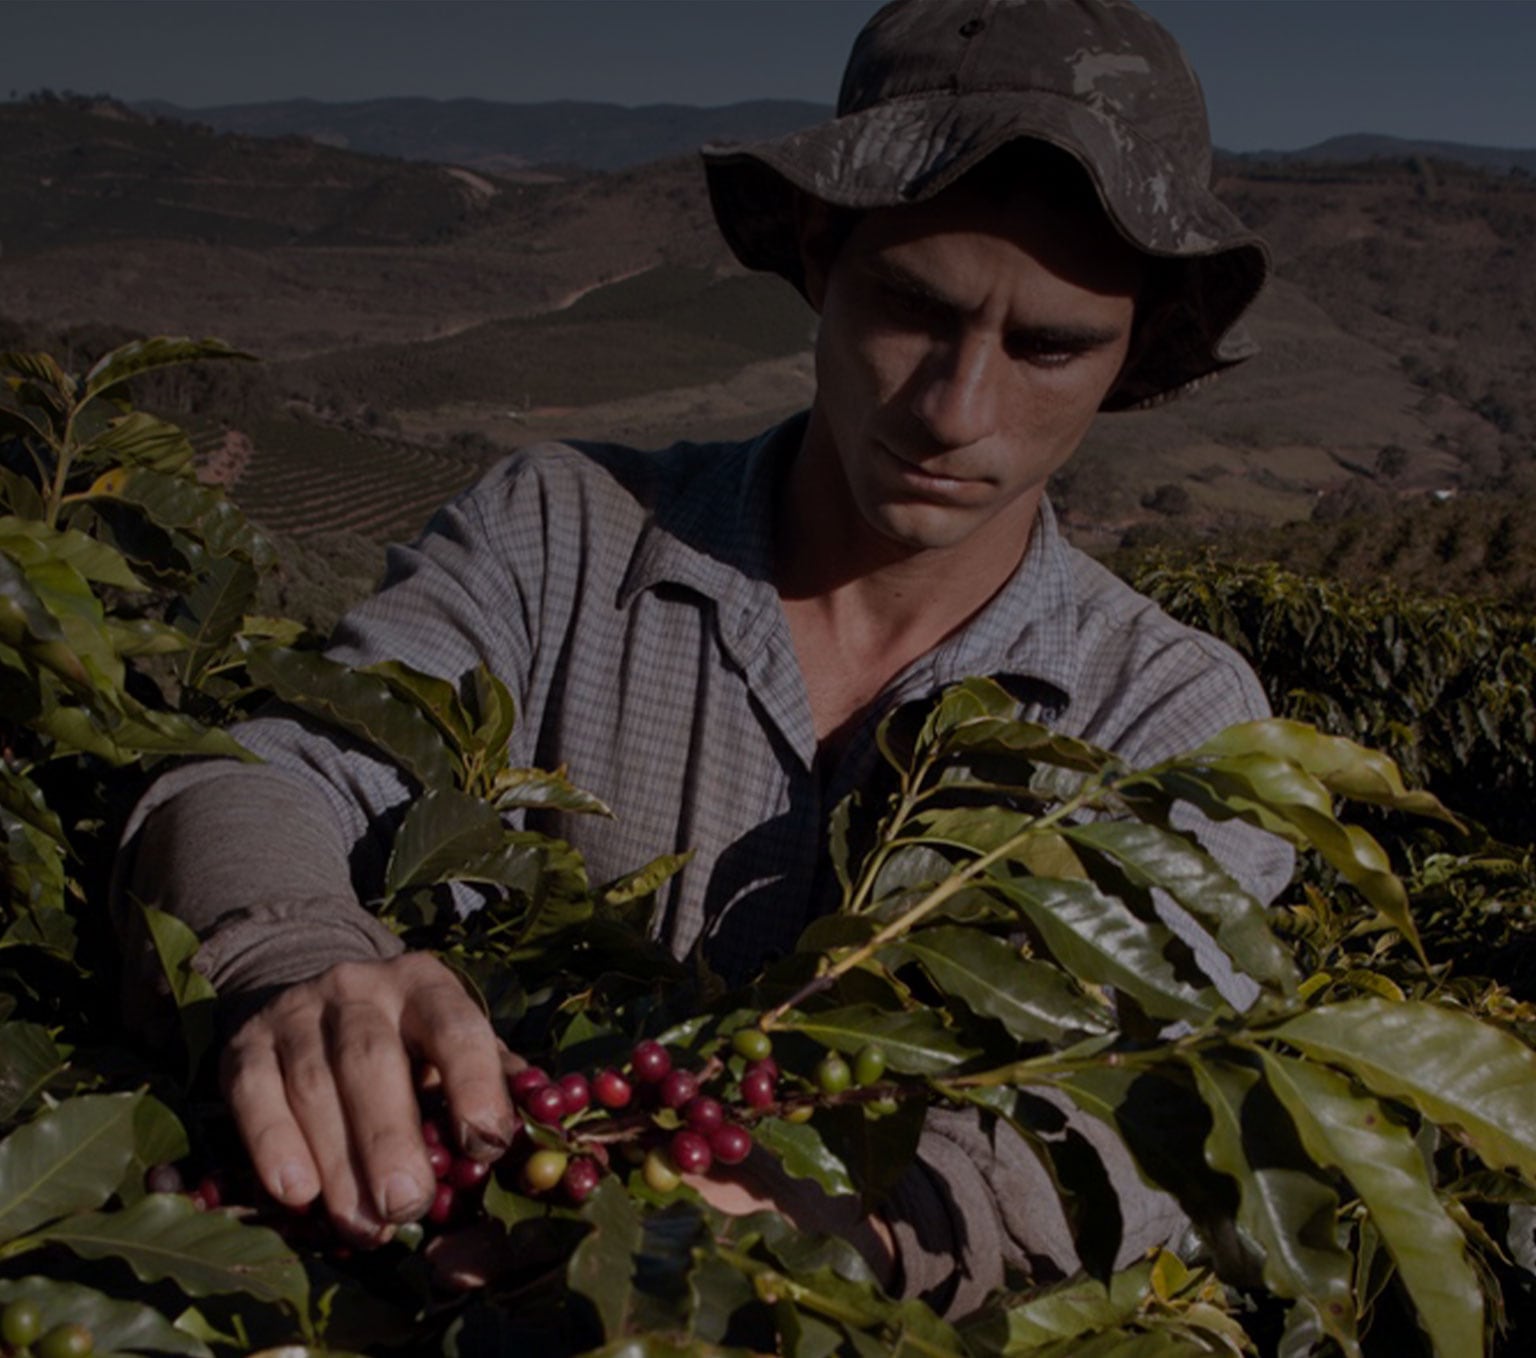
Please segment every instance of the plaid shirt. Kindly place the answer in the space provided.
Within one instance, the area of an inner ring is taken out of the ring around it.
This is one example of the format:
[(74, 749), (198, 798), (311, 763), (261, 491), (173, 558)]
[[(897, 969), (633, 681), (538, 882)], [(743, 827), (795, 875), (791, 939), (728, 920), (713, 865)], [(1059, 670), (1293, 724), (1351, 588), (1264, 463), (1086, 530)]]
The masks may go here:
[[(357, 665), (391, 658), (455, 680), (482, 660), (507, 683), (522, 707), (510, 750), (515, 764), (559, 766), (615, 809), (616, 819), (541, 815), (538, 826), (573, 842), (600, 883), (665, 852), (693, 849), (694, 859), (662, 892), (659, 931), (679, 957), (701, 942), (712, 966), (739, 979), (791, 946), (810, 917), (831, 903), (823, 830), (832, 807), (878, 767), (872, 732), (885, 711), (972, 674), (997, 674), (1028, 702), (1025, 716), (1146, 763), (1191, 747), (1229, 724), (1268, 714), (1257, 680), (1231, 649), (1176, 622), (1062, 539), (1044, 503), (1022, 563), (1005, 587), (966, 625), (897, 676), (833, 763), (819, 759), (809, 702), (772, 576), (775, 487), (803, 438), (803, 415), (745, 444), (678, 445), (653, 455), (607, 445), (542, 445), (513, 454), (439, 514), (417, 545), (392, 550), (384, 586), (340, 624), (330, 654)], [(415, 790), (394, 764), (299, 719), (271, 716), (236, 729), (267, 766), (194, 765), (162, 778), (136, 813), (130, 836), (153, 808), (167, 808), (146, 830), (136, 890), (186, 918), (205, 941), (197, 962), (227, 996), (306, 978), (341, 960), (390, 956), (399, 943), (355, 902), (376, 898), (392, 832)], [(962, 1283), (959, 1300), (978, 1300), (1005, 1257), (1073, 1263), (1069, 1232), (1028, 1148), (978, 1144), (972, 1124), (936, 1115), (924, 1137), (923, 1166), (895, 1211), (909, 1290)], [(1288, 880), (1292, 857), (1284, 843), (1234, 822), (1195, 828), (1228, 869), (1266, 901)], [(1178, 1215), (1139, 1186), (1127, 1164), (1121, 1172), (1129, 1254), (1165, 1234)], [(1241, 1002), (1244, 986), (1191, 921), (1168, 915), (1220, 986)]]

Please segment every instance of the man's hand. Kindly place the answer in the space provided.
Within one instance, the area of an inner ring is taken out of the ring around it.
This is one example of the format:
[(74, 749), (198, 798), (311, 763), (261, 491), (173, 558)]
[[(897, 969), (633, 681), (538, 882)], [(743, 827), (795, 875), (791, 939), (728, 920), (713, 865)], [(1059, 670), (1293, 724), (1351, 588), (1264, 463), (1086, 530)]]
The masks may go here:
[(488, 1023), (450, 971), (430, 955), (408, 953), (389, 961), (345, 963), (284, 991), (246, 1022), (225, 1046), (220, 1070), (224, 1093), (262, 1183), (272, 1196), (289, 1207), (302, 1207), (319, 1196), (339, 1230), (358, 1243), (378, 1242), (390, 1225), (421, 1217), (431, 1201), (436, 1182), (426, 1157), (414, 1073), (428, 1064), (440, 1075), (451, 1127), (463, 1154), (490, 1160), (504, 1152), (517, 1126), (503, 1074), (506, 1055)]

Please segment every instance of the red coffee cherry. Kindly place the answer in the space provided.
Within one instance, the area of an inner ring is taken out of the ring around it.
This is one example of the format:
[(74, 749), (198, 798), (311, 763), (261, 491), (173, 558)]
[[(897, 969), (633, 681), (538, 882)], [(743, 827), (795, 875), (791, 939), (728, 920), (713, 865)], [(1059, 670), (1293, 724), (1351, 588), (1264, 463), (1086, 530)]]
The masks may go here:
[(447, 1225), (453, 1217), (456, 1203), (456, 1192), (451, 1184), (445, 1182), (438, 1184), (431, 1204), (428, 1209), (427, 1218), (432, 1224), (440, 1226)]
[(509, 1081), (509, 1089), (514, 1099), (520, 1103), (525, 1103), (528, 1096), (538, 1089), (547, 1086), (551, 1083), (549, 1075), (539, 1067), (529, 1066), (513, 1075)]
[(426, 1148), (427, 1159), (436, 1179), (441, 1180), (446, 1178), (455, 1160), (455, 1156), (446, 1146), (439, 1144), (433, 1144)]
[(680, 1109), (699, 1094), (699, 1083), (697, 1077), (690, 1072), (674, 1069), (668, 1073), (660, 1083), (659, 1097), (662, 1104), (667, 1108)]
[(182, 1174), (175, 1164), (164, 1163), (152, 1166), (145, 1174), (145, 1188), (149, 1193), (179, 1193), (185, 1191), (185, 1184)]
[(530, 1156), (523, 1169), (523, 1177), (528, 1188), (536, 1194), (547, 1192), (560, 1183), (567, 1172), (568, 1158), (563, 1152), (550, 1149), (542, 1149)]
[(594, 1191), (601, 1179), (601, 1171), (596, 1162), (589, 1158), (579, 1157), (571, 1161), (564, 1174), (562, 1181), (562, 1187), (566, 1195), (572, 1203), (581, 1204)]
[(201, 1179), (197, 1187), (196, 1192), (207, 1209), (214, 1209), (220, 1207), (223, 1203), (223, 1186), (220, 1178), (212, 1174), (208, 1174)]
[(564, 1096), (567, 1115), (572, 1115), (586, 1109), (591, 1101), (591, 1088), (587, 1079), (583, 1074), (573, 1072), (561, 1077), (557, 1084)]
[(526, 1098), (523, 1106), (529, 1117), (546, 1125), (558, 1125), (567, 1112), (565, 1096), (558, 1086), (547, 1084), (533, 1090)]
[(772, 1106), (775, 1101), (775, 1085), (773, 1076), (767, 1072), (759, 1069), (753, 1069), (743, 1076), (740, 1085), (741, 1097), (748, 1106), (760, 1111)]
[(709, 1170), (713, 1159), (709, 1144), (703, 1135), (691, 1130), (680, 1130), (672, 1136), (669, 1147), (672, 1159), (678, 1168), (685, 1173), (703, 1174)]
[(435, 1119), (430, 1118), (423, 1121), (421, 1127), (421, 1134), (424, 1144), (428, 1146), (440, 1146), (448, 1144), (441, 1124)]
[(723, 1165), (735, 1165), (744, 1161), (750, 1154), (753, 1143), (751, 1135), (744, 1127), (734, 1123), (722, 1123), (709, 1134), (709, 1143), (715, 1159)]
[(633, 1096), (633, 1086), (618, 1072), (610, 1067), (600, 1072), (592, 1082), (592, 1092), (597, 1102), (609, 1110), (618, 1110), (628, 1106)]
[(672, 1068), (671, 1058), (665, 1047), (653, 1040), (644, 1040), (634, 1047), (631, 1057), (632, 1069), (639, 1080), (645, 1083), (657, 1083), (664, 1079)]
[(746, 1069), (747, 1074), (759, 1072), (766, 1073), (770, 1079), (777, 1081), (780, 1074), (780, 1068), (775, 1060), (770, 1056), (759, 1060), (751, 1062)]
[(473, 1189), (484, 1183), (491, 1171), (491, 1167), (488, 1163), (462, 1157), (454, 1160), (447, 1176), (447, 1182), (457, 1189), (464, 1190)]
[(692, 1129), (707, 1134), (720, 1126), (724, 1118), (724, 1109), (718, 1100), (708, 1095), (698, 1095), (689, 1101), (683, 1110), (684, 1120)]

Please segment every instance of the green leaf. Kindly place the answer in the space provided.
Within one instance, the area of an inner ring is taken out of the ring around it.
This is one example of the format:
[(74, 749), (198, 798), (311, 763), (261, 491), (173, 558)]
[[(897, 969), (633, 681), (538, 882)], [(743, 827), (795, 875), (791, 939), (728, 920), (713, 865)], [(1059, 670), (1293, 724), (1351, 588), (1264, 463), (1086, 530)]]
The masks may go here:
[(13, 374), (52, 389), (56, 396), (64, 398), (72, 397), (76, 389), (76, 380), (64, 370), (52, 355), (45, 352), (6, 351), (0, 354), (0, 373)]
[(1344, 1078), (1316, 1064), (1262, 1052), (1270, 1087), (1289, 1112), (1303, 1144), (1312, 1159), (1343, 1174), (1364, 1203), (1394, 1260), (1423, 1325), (1443, 1358), (1480, 1352), (1483, 1330), (1483, 1298), (1477, 1277), (1467, 1258), (1465, 1238), (1440, 1205), (1421, 1154), (1406, 1129), (1393, 1121), (1375, 1098), (1356, 1095)]
[[(221, 340), (180, 337), (151, 337), (121, 345), (105, 355), (85, 374), (81, 400), (102, 394), (117, 385), (143, 373), (168, 366), (218, 359), (252, 360), (253, 356), (233, 348)], [(0, 357), (0, 367), (15, 355)]]
[(1339, 1200), (1296, 1145), (1273, 1099), (1255, 1096), (1265, 1091), (1259, 1073), (1251, 1068), (1190, 1056), (1188, 1062), (1214, 1122), (1206, 1143), (1206, 1158), (1212, 1167), (1235, 1180), (1239, 1194), (1238, 1223), (1263, 1252), (1263, 1279), (1273, 1293), (1305, 1303), (1349, 1358), (1359, 1358), (1350, 1256), (1335, 1241)]
[(1457, 827), (1461, 825), (1430, 792), (1407, 790), (1397, 766), (1389, 756), (1338, 736), (1325, 734), (1308, 724), (1278, 717), (1233, 725), (1204, 743), (1195, 754), (1222, 757), (1262, 754), (1292, 762), (1339, 796), (1439, 819)]
[(987, 884), (1017, 906), (1037, 931), (1057, 964), (1081, 981), (1115, 988), (1134, 998), (1152, 1017), (1200, 1022), (1213, 1014), (1222, 1001), (1212, 986), (1197, 987), (1179, 978), (1168, 959), (1175, 937), (1164, 925), (1139, 919), (1124, 903), (1085, 881), (1030, 878), (1008, 878), (992, 875)]
[[(40, 521), (46, 516), (46, 506), (34, 483), (25, 476), (4, 467), (0, 467), (0, 502), (24, 521)], [(0, 399), (0, 429), (6, 428), (7, 416), (11, 414)], [(22, 427), (20, 431), (25, 435), (26, 423), (18, 420)]]
[(186, 651), (189, 646), (188, 638), (174, 628), (151, 618), (119, 618), (108, 615), (104, 623), (104, 631), (111, 647), (119, 656), (132, 657), (178, 654)]
[(1132, 1321), (1150, 1291), (1151, 1263), (1142, 1262), (1112, 1276), (1107, 1285), (1093, 1278), (1074, 1278), (1031, 1293), (1026, 1300), (995, 1304), (961, 1325), (962, 1337), (975, 1335), (1002, 1353), (1027, 1353), (1033, 1348), (1064, 1339), (1071, 1339)]
[(475, 720), (472, 742), (491, 757), (486, 761), (489, 768), (499, 770), (505, 765), (507, 746), (516, 723), (516, 702), (509, 688), (482, 662), (469, 674)]
[(1265, 909), (1205, 852), (1182, 835), (1143, 823), (1104, 820), (1065, 828), (1061, 834), (1075, 845), (1111, 859), (1135, 885), (1164, 890), (1211, 933), (1228, 956), (1251, 977), (1293, 995), (1299, 980), (1294, 962), (1270, 929)]
[(0, 551), (0, 639), (12, 645), (19, 645), (30, 639), (41, 641), (62, 641), (64, 634), (57, 620), (47, 608), (27, 575), (6, 551)]
[(471, 732), (470, 715), (460, 700), (457, 688), (447, 680), (416, 669), (399, 661), (384, 661), (361, 667), (358, 672), (376, 676), (384, 680), (396, 696), (412, 704), (437, 727), (439, 731), (451, 741), (453, 749), (462, 756), (471, 750), (473, 743)]
[(794, 1178), (813, 1180), (829, 1196), (851, 1195), (858, 1192), (846, 1166), (827, 1146), (819, 1131), (810, 1123), (795, 1124), (770, 1116), (758, 1122), (753, 1129), (756, 1140), (780, 1161), (785, 1172)]
[(601, 799), (575, 786), (562, 769), (551, 772), (532, 768), (504, 769), (496, 777), (489, 792), (497, 810), (505, 811), (518, 808), (543, 809), (611, 817), (614, 813)]
[(13, 1132), (0, 1145), (0, 1243), (6, 1242), (66, 1213), (85, 1211), (102, 1205), (116, 1189), (134, 1153), (134, 1125), (140, 1094), (86, 1095), (70, 1099)]
[(1191, 803), (1215, 820), (1240, 818), (1284, 837), (1299, 848), (1316, 850), (1392, 924), (1424, 958), (1403, 884), (1393, 872), (1385, 851), (1364, 829), (1337, 820), (1326, 787), (1291, 762), (1261, 754), (1210, 759), (1197, 769), (1182, 767), (1176, 761), (1132, 780), (1130, 786), (1143, 781)]
[(250, 762), (254, 757), (222, 729), (205, 727), (182, 714), (148, 709), (124, 694), (120, 700), (123, 712), (116, 713), (61, 706), (52, 709), (37, 719), (36, 725), (69, 751), (85, 751), (120, 766), (135, 762), (142, 753), (224, 756)]
[(180, 1194), (154, 1193), (125, 1210), (69, 1217), (39, 1233), (37, 1238), (64, 1245), (86, 1259), (114, 1258), (126, 1263), (143, 1282), (170, 1281), (191, 1297), (240, 1292), (270, 1303), (284, 1303), (304, 1315), (308, 1296), (308, 1277), (288, 1245), (271, 1229), (246, 1225), (220, 1212), (202, 1212)]
[(110, 462), (149, 469), (163, 474), (174, 475), (185, 473), (195, 459), (195, 449), (184, 431), (175, 425), (138, 409), (111, 420), (102, 431), (90, 438), (80, 449), (81, 459), (92, 462)]
[(199, 1339), (179, 1329), (150, 1305), (112, 1298), (93, 1289), (75, 1283), (34, 1276), (15, 1279), (0, 1279), (0, 1305), (19, 1299), (31, 1300), (38, 1305), (44, 1333), (62, 1323), (73, 1322), (87, 1326), (94, 1339), (94, 1353), (103, 1358), (118, 1354), (173, 1354), (210, 1358), (211, 1350)]
[(189, 648), (180, 668), (183, 683), (195, 687), (201, 682), (208, 666), (214, 662), (240, 630), (246, 612), (256, 596), (259, 580), (256, 568), (247, 560), (232, 556), (215, 558), (191, 590), (181, 598), (173, 616), (174, 627), (188, 639)]
[(136, 1109), (134, 1124), (134, 1153), (117, 1191), (119, 1198), (124, 1205), (131, 1205), (145, 1195), (144, 1181), (147, 1171), (154, 1166), (175, 1163), (185, 1159), (190, 1149), (186, 1130), (173, 1112), (156, 1098), (146, 1095)]
[(925, 1008), (909, 1012), (884, 1010), (865, 1004), (788, 1017), (780, 1026), (804, 1034), (822, 1045), (843, 1052), (855, 1052), (871, 1042), (878, 1044), (886, 1057), (890, 1071), (924, 1075), (940, 1075), (950, 1072), (977, 1053), (945, 1026), (937, 1012)]
[(176, 1007), (187, 1056), (187, 1078), (190, 1082), (214, 1037), (216, 992), (211, 982), (191, 965), (202, 945), (193, 930), (181, 920), (149, 905), (140, 905), (147, 928)]
[(192, 480), (144, 468), (117, 468), (100, 475), (84, 494), (88, 502), (107, 500), (131, 506), (163, 530), (173, 530), (190, 536), (214, 556), (238, 556), (264, 569), (276, 560), (272, 545), (220, 491)]
[(358, 672), (315, 653), (260, 646), (249, 651), (246, 662), (253, 681), (290, 704), (350, 732), (392, 758), (429, 790), (448, 789), (454, 782), (453, 764), (437, 730), (414, 706), (397, 698), (383, 679)]
[(642, 1218), (638, 1206), (617, 1178), (605, 1178), (580, 1210), (593, 1229), (575, 1249), (565, 1276), (570, 1287), (594, 1305), (608, 1340), (648, 1330), (687, 1334), (691, 1309), (693, 1250), (702, 1245), (708, 1234), (698, 1209), (684, 1202)]
[(666, 882), (682, 870), (693, 857), (693, 851), (683, 853), (661, 855), (642, 867), (617, 879), (601, 889), (600, 898), (607, 906), (620, 907), (650, 897)]
[(385, 891), (391, 897), (411, 886), (432, 884), (448, 879), (465, 860), (483, 857), (500, 850), (505, 833), (499, 816), (485, 801), (450, 788), (436, 788), (415, 800), (398, 829), (386, 870)]
[(597, 1312), (606, 1339), (623, 1336), (632, 1286), (633, 1260), (642, 1239), (641, 1217), (637, 1206), (617, 1180), (609, 1178), (600, 1183), (583, 1208), (582, 1215), (594, 1227), (575, 1250), (565, 1275), (571, 1289), (589, 1300)]
[(1019, 1041), (1046, 1041), (1062, 1044), (1088, 1034), (1110, 1032), (1114, 1021), (1106, 1009), (1089, 998), (1056, 966), (1021, 957), (1018, 950), (1002, 940), (970, 927), (941, 926), (912, 932), (904, 941), (882, 950), (877, 958), (892, 969), (907, 961), (917, 961), (939, 989), (962, 1000), (976, 1013), (999, 1020)]
[(1516, 1038), (1461, 1011), (1423, 1002), (1394, 1003), (1374, 998), (1362, 998), (1312, 1009), (1270, 1031), (1273, 1035), (1313, 1057), (1345, 1068), (1375, 1093), (1408, 1101), (1438, 1125), (1460, 1129), (1466, 1142), (1493, 1169), (1514, 1169), (1528, 1180), (1536, 1180), (1536, 1054)]
[(85, 580), (133, 591), (143, 591), (147, 586), (134, 573), (124, 557), (110, 546), (76, 530), (57, 530), (43, 522), (12, 517), (0, 518), (0, 549), (26, 568), (46, 560), (67, 561)]
[(46, 1029), (31, 1023), (11, 1022), (0, 1025), (0, 1123), (9, 1122), (29, 1109), (33, 1101), (67, 1065), (66, 1059)]

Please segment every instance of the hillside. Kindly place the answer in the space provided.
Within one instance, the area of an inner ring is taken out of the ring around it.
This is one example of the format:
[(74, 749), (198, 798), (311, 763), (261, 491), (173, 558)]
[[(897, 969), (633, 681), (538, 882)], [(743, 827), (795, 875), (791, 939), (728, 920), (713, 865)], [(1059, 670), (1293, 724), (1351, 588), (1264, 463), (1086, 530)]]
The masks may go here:
[(348, 103), (307, 99), (214, 107), (184, 108), (163, 102), (138, 105), (143, 112), (201, 124), (221, 132), (264, 137), (302, 137), (334, 147), (413, 160), (449, 163), (514, 176), (532, 167), (549, 166), (611, 171), (684, 155), (710, 140), (747, 141), (781, 136), (819, 121), (832, 111), (826, 105), (790, 100), (751, 101), (711, 108), (666, 104), (633, 107), (587, 101), (512, 103), (474, 99), (387, 98)]
[[(159, 394), (171, 409), (241, 421), (262, 433), (244, 474), (269, 522), (283, 527), (282, 490), (343, 509), (329, 527), (408, 533), (439, 495), (500, 450), (537, 437), (615, 437), (641, 444), (746, 433), (801, 406), (810, 395), (811, 312), (777, 280), (743, 275), (718, 241), (694, 156), (537, 184), (287, 140), (224, 135), (82, 101), (0, 106), (0, 329), (86, 351), (130, 332), (217, 333), (268, 359), (263, 369), (216, 374)], [(1327, 545), (1339, 524), (1373, 520), (1362, 540), (1391, 540), (1400, 518), (1435, 494), (1536, 495), (1536, 182), (1412, 156), (1342, 165), (1224, 162), (1218, 192), (1273, 243), (1278, 275), (1252, 318), (1265, 353), (1192, 400), (1103, 421), (1055, 490), (1071, 533), (1095, 551), (1154, 540), (1254, 542), (1268, 529), (1304, 521), (1321, 554), (1356, 559)], [(405, 486), (363, 517), (366, 496), (332, 492), (370, 474)], [(409, 476), (409, 447), (447, 456), (437, 471)], [(293, 468), (320, 462), (333, 486), (316, 489)], [(307, 508), (293, 506), (294, 531), (315, 531)], [(371, 474), (368, 439), (383, 449)]]

